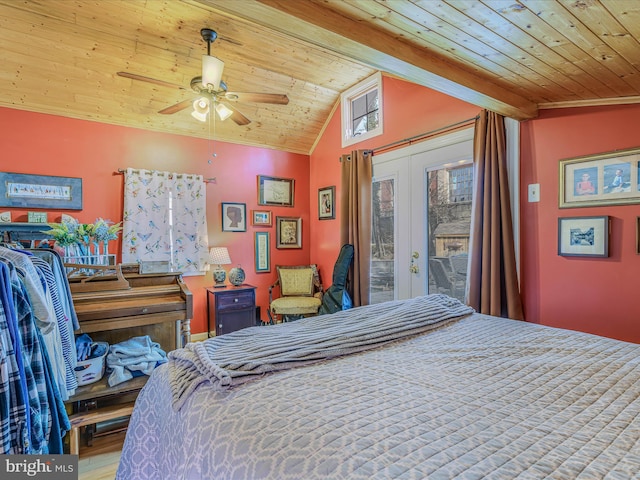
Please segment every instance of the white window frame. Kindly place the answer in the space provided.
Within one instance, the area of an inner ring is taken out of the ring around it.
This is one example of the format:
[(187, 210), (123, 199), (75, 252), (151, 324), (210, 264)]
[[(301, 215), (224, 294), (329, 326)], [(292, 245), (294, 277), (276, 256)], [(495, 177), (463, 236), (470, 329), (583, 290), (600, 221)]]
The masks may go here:
[[(342, 146), (343, 148), (379, 135), (383, 134), (383, 105), (382, 74), (379, 72), (357, 84), (341, 94)], [(379, 122), (378, 127), (363, 134), (354, 137), (352, 134), (352, 102), (356, 99), (375, 89), (378, 89), (378, 100), (379, 102), (378, 115)]]

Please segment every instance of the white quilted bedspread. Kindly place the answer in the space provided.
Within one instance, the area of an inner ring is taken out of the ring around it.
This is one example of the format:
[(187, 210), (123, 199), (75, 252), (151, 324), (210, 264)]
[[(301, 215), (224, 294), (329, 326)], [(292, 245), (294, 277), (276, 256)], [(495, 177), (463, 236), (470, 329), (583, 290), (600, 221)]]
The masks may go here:
[(129, 427), (117, 476), (119, 480), (198, 479), (267, 479), (271, 480), (358, 479), (627, 479), (640, 478), (640, 345), (483, 315), (474, 314), (427, 333), (380, 348), (269, 375), (227, 391), (216, 390), (204, 381), (194, 390), (177, 413), (173, 408), (166, 364), (156, 370), (138, 398)]

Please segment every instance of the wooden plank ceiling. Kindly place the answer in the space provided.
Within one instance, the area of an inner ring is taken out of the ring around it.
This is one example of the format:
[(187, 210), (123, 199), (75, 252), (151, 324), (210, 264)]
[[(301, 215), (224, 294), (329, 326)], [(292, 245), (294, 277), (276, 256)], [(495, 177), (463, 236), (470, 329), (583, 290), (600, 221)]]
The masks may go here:
[[(342, 91), (379, 70), (434, 89), (517, 119), (535, 118), (539, 108), (638, 102), (640, 98), (640, 1), (633, 0), (217, 0), (0, 0), (0, 44), (4, 56), (0, 72), (0, 106), (159, 131), (309, 154)], [(201, 123), (192, 118), (190, 107), (170, 115), (157, 113), (164, 108), (198, 97), (189, 87), (192, 78), (200, 74), (202, 54), (207, 52), (199, 30), (204, 27), (215, 29), (219, 38), (211, 45), (211, 53), (225, 62), (223, 78), (231, 91), (287, 94), (290, 103), (283, 105), (237, 101), (232, 104), (252, 122), (242, 127), (230, 120)], [(159, 80), (153, 83), (118, 76), (119, 71)]]

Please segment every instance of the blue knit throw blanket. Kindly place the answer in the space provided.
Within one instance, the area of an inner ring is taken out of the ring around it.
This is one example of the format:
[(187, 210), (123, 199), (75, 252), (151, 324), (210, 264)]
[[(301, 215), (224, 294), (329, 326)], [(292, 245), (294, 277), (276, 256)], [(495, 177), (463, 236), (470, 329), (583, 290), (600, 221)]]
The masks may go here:
[(474, 313), (473, 309), (448, 296), (437, 294), (361, 307), (335, 313), (272, 326), (247, 328), (200, 342), (188, 344), (185, 348), (170, 352), (168, 366), (174, 409), (179, 410), (189, 396), (201, 383), (208, 381), (215, 389), (224, 390), (265, 374), (366, 350), (415, 335), (440, 326), (445, 322)]

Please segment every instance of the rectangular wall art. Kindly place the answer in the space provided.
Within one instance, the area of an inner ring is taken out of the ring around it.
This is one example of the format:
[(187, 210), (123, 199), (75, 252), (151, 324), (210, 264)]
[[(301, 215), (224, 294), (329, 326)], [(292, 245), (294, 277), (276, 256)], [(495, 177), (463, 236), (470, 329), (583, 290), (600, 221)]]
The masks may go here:
[(269, 249), (270, 245), (269, 236), (269, 232), (255, 232), (255, 271), (258, 273), (263, 273), (270, 272), (270, 254)]
[(575, 158), (560, 161), (559, 208), (565, 208), (636, 203), (640, 203), (640, 147), (635, 149), (625, 150)]
[(294, 206), (294, 179), (289, 179), (259, 175), (258, 178), (258, 205), (288, 206), (290, 207)]
[(36, 175), (0, 172), (0, 207), (27, 208), (40, 208), (66, 210), (82, 210), (82, 178)]
[(559, 218), (558, 223), (558, 255), (567, 256), (608, 257), (609, 220), (609, 216), (594, 216), (592, 217), (571, 217)]

